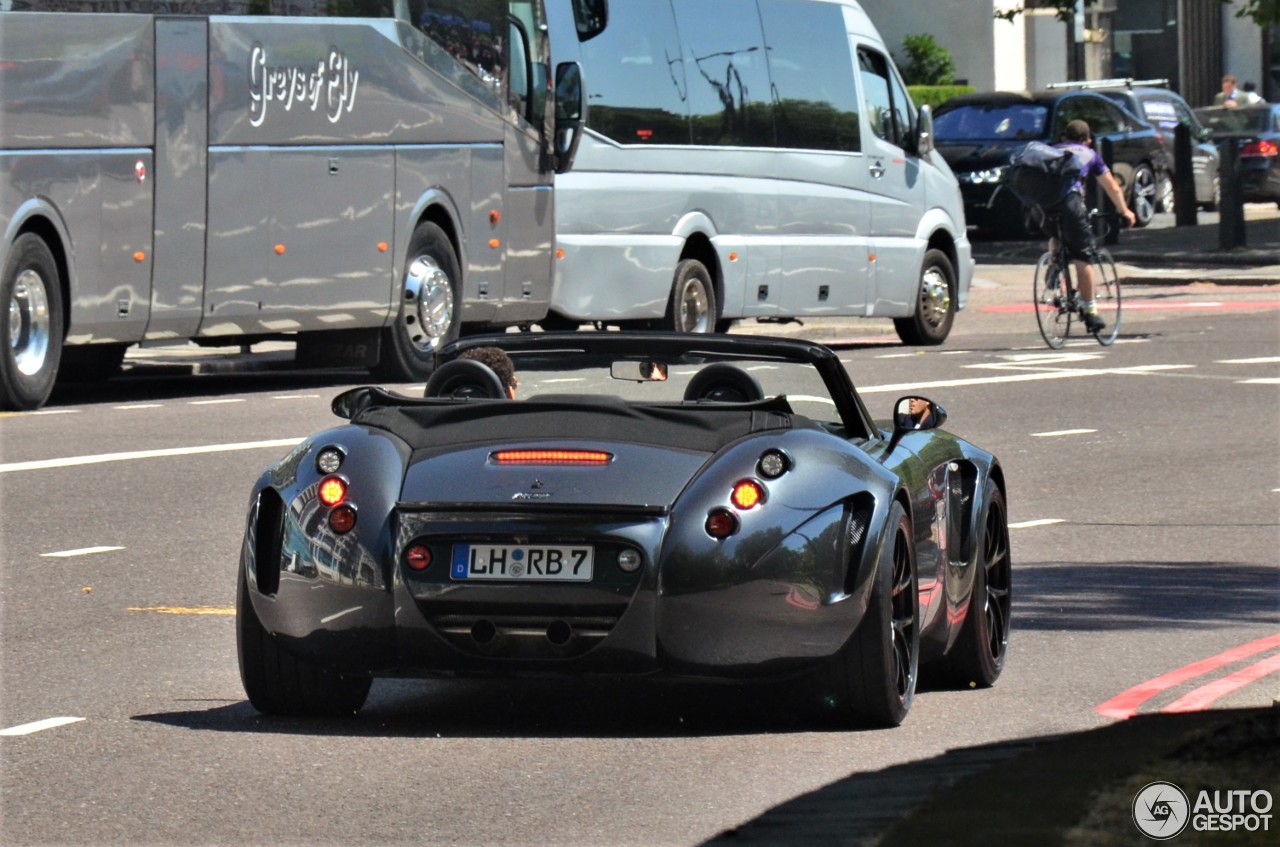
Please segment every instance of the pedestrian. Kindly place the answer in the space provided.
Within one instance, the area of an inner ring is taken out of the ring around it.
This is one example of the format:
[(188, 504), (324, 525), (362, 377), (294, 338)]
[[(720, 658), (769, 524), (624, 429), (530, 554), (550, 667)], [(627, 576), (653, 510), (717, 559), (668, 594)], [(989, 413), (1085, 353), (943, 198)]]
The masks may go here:
[(1237, 81), (1235, 76), (1229, 73), (1222, 77), (1221, 86), (1221, 91), (1215, 95), (1214, 101), (1215, 105), (1231, 108), (1237, 107), (1240, 103), (1241, 93), (1237, 87)]

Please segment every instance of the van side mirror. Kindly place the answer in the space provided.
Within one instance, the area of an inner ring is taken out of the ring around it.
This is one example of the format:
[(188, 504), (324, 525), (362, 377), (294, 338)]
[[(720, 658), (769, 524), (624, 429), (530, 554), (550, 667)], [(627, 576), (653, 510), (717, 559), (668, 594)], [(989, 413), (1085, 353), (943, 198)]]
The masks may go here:
[(555, 173), (564, 173), (571, 169), (582, 133), (584, 108), (581, 69), (577, 62), (565, 62), (556, 66), (554, 147)]
[(934, 139), (934, 132), (931, 107), (926, 104), (921, 106), (918, 111), (917, 131), (915, 141), (915, 154), (920, 157), (928, 156), (935, 148)]
[(573, 6), (579, 42), (584, 42), (596, 37), (606, 28), (608, 16), (607, 0), (573, 0)]

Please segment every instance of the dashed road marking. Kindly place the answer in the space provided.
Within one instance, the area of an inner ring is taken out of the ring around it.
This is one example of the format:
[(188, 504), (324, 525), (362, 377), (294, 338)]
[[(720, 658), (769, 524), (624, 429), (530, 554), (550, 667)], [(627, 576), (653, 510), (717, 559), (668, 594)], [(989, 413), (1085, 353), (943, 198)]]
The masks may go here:
[(120, 546), (95, 546), (47, 553), (41, 554), (41, 557), (68, 558), (122, 550), (126, 548)]
[(0, 729), (0, 736), (23, 736), (73, 723), (84, 721), (83, 717), (55, 717), (3, 729)]
[(1009, 530), (1033, 528), (1064, 523), (1065, 519), (1048, 518), (1046, 519), (1040, 519), (1011, 523), (1008, 526)]
[(230, 404), (234, 404), (246, 402), (245, 398), (226, 398), (222, 399), (218, 399), (197, 401), (190, 401), (188, 405), (209, 405)]
[(1072, 429), (1031, 433), (1032, 437), (1053, 437), (1096, 433), (1097, 429), (1080, 428), (1082, 429)]
[(112, 407), (117, 410), (134, 410), (145, 409), (162, 408), (164, 404), (152, 403), (140, 403), (136, 404), (119, 405)]
[(1255, 379), (1240, 380), (1235, 384), (1250, 385), (1275, 385), (1280, 384), (1280, 378), (1253, 378)]
[(237, 613), (234, 607), (199, 606), (195, 607), (165, 606), (155, 606), (151, 607), (129, 607), (126, 611), (135, 612), (147, 612), (163, 614), (184, 615), (202, 615), (233, 616)]
[(1246, 358), (1236, 359), (1218, 360), (1214, 363), (1221, 364), (1271, 364), (1280, 363), (1280, 357), (1257, 357), (1255, 358)]

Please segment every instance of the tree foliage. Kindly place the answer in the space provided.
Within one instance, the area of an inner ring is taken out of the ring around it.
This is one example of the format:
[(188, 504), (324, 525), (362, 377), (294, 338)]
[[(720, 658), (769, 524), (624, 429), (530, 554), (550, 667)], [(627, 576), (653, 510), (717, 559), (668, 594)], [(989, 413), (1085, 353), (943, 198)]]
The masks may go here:
[[(1253, 19), (1260, 27), (1280, 23), (1280, 0), (1217, 0), (1224, 5), (1234, 5), (1238, 7), (1235, 13), (1236, 17)], [(1041, 0), (1033, 7), (1057, 9), (1057, 19), (1068, 22), (1073, 19), (1075, 8), (1075, 0)], [(1006, 20), (1012, 20), (1028, 8), (1029, 4), (996, 11), (995, 17)], [(1088, 7), (1094, 5), (1098, 0), (1084, 0), (1084, 5)]]
[(903, 45), (906, 56), (906, 62), (901, 64), (906, 85), (951, 85), (954, 81), (955, 63), (949, 51), (937, 43), (933, 36), (928, 34), (917, 34), (904, 36)]

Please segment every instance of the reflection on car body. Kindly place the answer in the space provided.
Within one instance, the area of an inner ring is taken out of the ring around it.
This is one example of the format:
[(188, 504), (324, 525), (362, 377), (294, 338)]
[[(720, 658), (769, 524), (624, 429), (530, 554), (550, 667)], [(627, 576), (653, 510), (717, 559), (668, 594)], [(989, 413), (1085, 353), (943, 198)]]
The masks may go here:
[[(958, 686), (992, 685), (1003, 668), (1007, 646), (1011, 574), (1003, 473), (995, 456), (939, 428), (947, 418), (936, 402), (911, 397), (884, 411), (912, 419), (878, 424), (870, 417), (835, 352), (807, 341), (670, 334), (577, 332), (471, 337), (444, 350), (437, 373), (459, 363), (445, 393), (413, 399), (378, 388), (356, 388), (335, 398), (334, 411), (350, 423), (312, 435), (260, 476), (251, 495), (238, 579), (238, 647), (243, 684), (255, 708), (277, 714), (345, 714), (361, 708), (375, 676), (645, 674), (736, 680), (801, 680), (817, 713), (871, 725), (896, 725), (908, 714), (920, 668)], [(461, 352), (482, 345), (498, 345), (512, 357), (521, 379), (521, 400), (510, 400)]]

